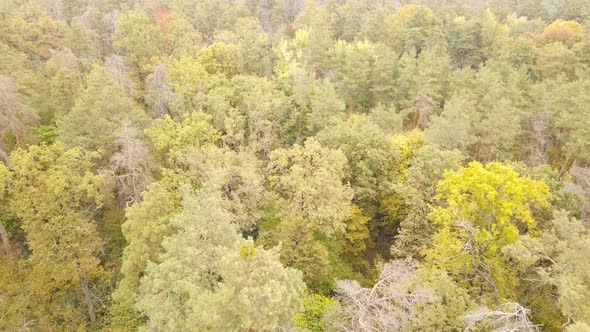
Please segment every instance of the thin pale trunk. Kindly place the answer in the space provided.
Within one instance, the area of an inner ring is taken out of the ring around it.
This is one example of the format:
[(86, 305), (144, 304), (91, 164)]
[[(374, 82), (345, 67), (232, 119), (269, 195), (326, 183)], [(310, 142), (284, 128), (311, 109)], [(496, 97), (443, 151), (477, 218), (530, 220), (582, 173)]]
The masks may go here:
[(272, 45), (273, 34), (270, 15), (270, 6), (268, 2), (268, 0), (263, 0), (261, 3), (262, 14), (263, 28), (265, 31), (269, 36), (269, 45)]
[(566, 331), (568, 326), (571, 325), (572, 321), (572, 319), (570, 315), (567, 316), (567, 321), (562, 324), (560, 331), (564, 332), (565, 331)]
[[(273, 35), (271, 20), (270, 13), (270, 5), (268, 0), (264, 0), (261, 2), (261, 6), (262, 14), (261, 12), (263, 29), (268, 35), (269, 39), (268, 37), (267, 47), (272, 50), (273, 40), (274, 36)], [(272, 65), (266, 67), (266, 76), (268, 77), (272, 76)]]
[(496, 307), (497, 307), (499, 311), (501, 307), (500, 304), (500, 297), (499, 292), (495, 283), (492, 278), (491, 274), (492, 273), (488, 271), (489, 275), (487, 274), (479, 268), (479, 262), (476, 262), (474, 250), (474, 248), (471, 248), (471, 262), (474, 269), (487, 284), (491, 287), (493, 292), (494, 300)]
[(87, 282), (81, 272), (78, 272), (78, 275), (85, 301), (87, 308), (88, 313), (90, 320), (91, 323), (94, 323), (96, 320), (96, 316), (90, 293)]
[(561, 179), (565, 172), (573, 165), (576, 160), (576, 158), (575, 158), (572, 160), (569, 159), (569, 156), (565, 161), (560, 170), (558, 174), (558, 179)]
[(5, 164), (7, 164), (7, 166), (10, 162), (10, 158), (8, 154), (3, 150), (0, 147), (0, 157), (3, 161), (4, 159)]
[(298, 130), (296, 140), (297, 143), (299, 143), (301, 139), (302, 133), (302, 127), (303, 119), (304, 113), (303, 115), (303, 110), (301, 110), (298, 121)]
[(0, 221), (0, 237), (2, 241), (3, 247), (7, 255), (10, 255), (12, 252), (12, 250), (9, 239), (8, 234), (3, 224)]
[(421, 121), (421, 113), (418, 111), (417, 110), (414, 114), (413, 121), (413, 129), (419, 128), (418, 127)]

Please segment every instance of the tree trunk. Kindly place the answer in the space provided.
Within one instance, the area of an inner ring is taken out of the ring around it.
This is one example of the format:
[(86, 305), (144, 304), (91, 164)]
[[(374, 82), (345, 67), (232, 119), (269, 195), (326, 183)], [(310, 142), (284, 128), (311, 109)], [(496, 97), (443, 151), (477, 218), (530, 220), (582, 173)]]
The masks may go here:
[(81, 272), (78, 271), (78, 275), (85, 301), (87, 307), (88, 313), (90, 320), (91, 323), (94, 323), (96, 320), (96, 315), (94, 309), (87, 282)]
[(3, 224), (0, 221), (0, 237), (2, 241), (3, 247), (7, 255), (9, 255), (13, 252), (12, 251), (9, 239), (8, 234)]
[(303, 115), (303, 109), (302, 109), (299, 116), (297, 136), (296, 139), (296, 144), (299, 144), (301, 140), (302, 134), (302, 126), (304, 113)]
[[(261, 12), (261, 18), (263, 29), (268, 35), (267, 46), (269, 50), (272, 49), (273, 41), (273, 33), (270, 12), (270, 5), (268, 0), (262, 0), (259, 5)], [(266, 71), (265, 75), (268, 77), (272, 77), (272, 60), (267, 67), (266, 65), (265, 71)]]
[(269, 35), (269, 45), (272, 45), (273, 35), (271, 20), (270, 13), (270, 5), (268, 1), (269, 0), (262, 0), (260, 6), (261, 4), (261, 9), (262, 23), (264, 31)]
[(0, 157), (5, 163), (7, 166), (10, 162), (10, 158), (8, 154), (3, 150), (0, 147)]
[(558, 180), (560, 180), (564, 174), (568, 171), (575, 162), (577, 158), (575, 158), (572, 160), (568, 157), (565, 161), (560, 170), (557, 177), (558, 177)]

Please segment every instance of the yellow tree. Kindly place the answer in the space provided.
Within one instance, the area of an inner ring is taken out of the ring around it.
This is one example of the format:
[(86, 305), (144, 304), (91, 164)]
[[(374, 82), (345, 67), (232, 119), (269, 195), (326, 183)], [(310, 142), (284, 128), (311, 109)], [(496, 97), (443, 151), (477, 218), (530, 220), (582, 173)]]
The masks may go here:
[(71, 303), (72, 299), (64, 295), (79, 287), (91, 322), (97, 320), (88, 279), (99, 274), (101, 270), (98, 255), (103, 244), (92, 218), (92, 212), (102, 205), (103, 197), (102, 189), (104, 176), (91, 173), (93, 161), (99, 155), (95, 152), (87, 152), (78, 148), (67, 150), (61, 143), (48, 146), (32, 146), (27, 150), (18, 150), (12, 153), (10, 166), (0, 168), (0, 198), (6, 199), (12, 211), (21, 220), (21, 226), (25, 233), (27, 245), (31, 252), (28, 261), (32, 267), (29, 283), (41, 303), (40, 308), (54, 301), (54, 308), (48, 307), (46, 312), (35, 313), (39, 316), (49, 315), (56, 319), (70, 310), (76, 311), (84, 305)]
[(426, 251), (426, 260), (435, 267), (445, 269), (461, 283), (466, 283), (474, 295), (483, 300), (491, 293), (493, 302), (499, 307), (502, 298), (514, 298), (513, 289), (517, 281), (510, 267), (508, 259), (501, 251), (503, 247), (517, 241), (521, 234), (534, 232), (536, 224), (533, 214), (533, 208), (547, 205), (548, 188), (545, 183), (521, 176), (509, 167), (496, 162), (484, 166), (477, 162), (471, 162), (468, 166), (456, 172), (448, 172), (437, 187), (437, 197), (441, 205), (434, 209), (429, 216), (440, 228), (433, 238), (433, 246)]

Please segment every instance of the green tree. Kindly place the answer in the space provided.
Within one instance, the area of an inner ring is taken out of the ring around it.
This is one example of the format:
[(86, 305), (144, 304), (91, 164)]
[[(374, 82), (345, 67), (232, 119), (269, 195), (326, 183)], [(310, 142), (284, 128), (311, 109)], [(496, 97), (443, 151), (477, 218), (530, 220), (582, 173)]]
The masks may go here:
[(321, 332), (327, 330), (327, 323), (324, 317), (332, 308), (336, 306), (337, 302), (330, 298), (319, 294), (309, 293), (305, 293), (303, 299), (304, 312), (294, 316), (295, 326), (313, 332)]
[(431, 145), (425, 145), (416, 151), (407, 168), (403, 170), (402, 180), (395, 185), (395, 191), (403, 200), (407, 212), (400, 224), (391, 249), (392, 255), (400, 258), (407, 257), (422, 258), (423, 250), (431, 245), (431, 238), (437, 231), (436, 225), (430, 222), (427, 217), (431, 206), (435, 203), (433, 199), (436, 193), (436, 184), (442, 179), (445, 172), (458, 170), (464, 156), (456, 150), (441, 150)]
[(283, 139), (281, 134), (285, 135), (286, 128), (285, 124), (287, 120), (289, 107), (286, 96), (279, 91), (269, 86), (268, 82), (259, 80), (259, 84), (254, 85), (241, 93), (241, 101), (239, 104), (240, 109), (245, 113), (247, 120), (247, 144), (249, 148), (257, 152), (263, 157), (267, 156), (273, 149), (282, 145)]
[(352, 261), (354, 263), (362, 262), (363, 258), (362, 255), (367, 248), (367, 241), (370, 235), (367, 224), (370, 219), (369, 217), (362, 215), (361, 209), (353, 204), (350, 217), (345, 220), (345, 230), (343, 234), (344, 243), (340, 249), (340, 253), (343, 257), (343, 259)]
[(343, 220), (350, 214), (352, 193), (351, 188), (343, 183), (346, 167), (346, 157), (339, 151), (323, 147), (316, 140), (308, 139), (303, 146), (295, 145), (289, 149), (277, 149), (271, 153), (267, 168), (270, 189), (277, 194), (278, 203), (283, 207), (284, 218), (289, 219), (299, 217), (311, 225), (311, 229), (330, 235), (344, 227)]
[(288, 73), (283, 76), (288, 76), (285, 83), (280, 86), (291, 99), (296, 109), (290, 120), (296, 122), (295, 142), (300, 142), (302, 138), (306, 133), (306, 127), (309, 122), (311, 102), (311, 95), (315, 86), (315, 82), (311, 74), (296, 62), (291, 62), (288, 67)]
[(399, 62), (398, 55), (391, 48), (391, 47), (383, 43), (374, 43), (373, 61), (371, 71), (371, 85), (370, 89), (371, 95), (371, 107), (377, 107), (380, 105), (389, 105), (395, 103), (396, 86), (400, 84), (398, 80), (400, 74), (398, 69)]
[(88, 24), (89, 18), (92, 14), (88, 12), (83, 16), (79, 16), (72, 18), (69, 27), (64, 36), (64, 43), (71, 51), (75, 55), (83, 58), (96, 59), (100, 54), (100, 37), (90, 24)]
[(177, 122), (167, 115), (162, 119), (156, 119), (152, 124), (145, 132), (152, 142), (153, 146), (167, 159), (169, 163), (173, 163), (179, 157), (179, 153), (184, 149), (195, 146), (216, 144), (220, 137), (219, 132), (211, 126), (211, 117), (207, 114), (199, 112), (191, 112), (184, 115), (181, 122)]
[(303, 26), (296, 31), (293, 39), (282, 44), (280, 49), (282, 58), (288, 62), (295, 60), (303, 64), (310, 73), (320, 75), (326, 75), (330, 66), (330, 56), (329, 51), (333, 44), (331, 33), (327, 28)]
[(559, 168), (560, 177), (577, 161), (584, 161), (589, 159), (586, 146), (588, 134), (587, 117), (584, 116), (588, 96), (577, 92), (588, 88), (589, 80), (581, 80), (574, 82), (568, 82), (563, 78), (556, 80), (547, 80), (537, 86), (537, 96), (534, 107), (543, 111), (532, 115), (542, 125), (537, 135), (550, 135), (551, 139), (546, 139), (538, 143), (542, 155)]
[[(299, 297), (304, 288), (300, 272), (282, 266), (278, 261), (277, 253), (255, 246), (251, 240), (244, 241), (230, 222), (231, 213), (223, 207), (221, 193), (206, 186), (194, 196), (185, 196), (182, 212), (172, 220), (172, 225), (178, 232), (163, 241), (165, 252), (160, 257), (160, 263), (150, 263), (140, 285), (137, 306), (148, 318), (148, 328), (196, 331), (211, 329), (215, 330), (272, 329), (289, 320), (301, 305)], [(184, 280), (180, 284), (173, 280)]]
[(484, 58), (487, 59), (496, 56), (502, 45), (508, 41), (508, 31), (507, 27), (498, 22), (496, 18), (490, 10), (486, 10), (485, 16), (482, 21), (481, 26), (481, 36), (480, 40), (481, 44), (481, 52)]
[(343, 184), (346, 166), (346, 159), (340, 151), (324, 148), (316, 140), (308, 139), (303, 146), (295, 145), (289, 149), (277, 149), (271, 153), (267, 168), (269, 187), (276, 203), (282, 208), (276, 214), (276, 222), (262, 221), (260, 234), (263, 244), (272, 246), (281, 245), (280, 258), (285, 265), (297, 268), (303, 272), (305, 282), (313, 289), (327, 293), (334, 286), (331, 278), (333, 270), (329, 249), (325, 243), (318, 240), (323, 237), (334, 239), (337, 233), (346, 231), (346, 219), (351, 212), (352, 191), (348, 185)]
[(535, 65), (536, 69), (539, 73), (539, 76), (543, 79), (557, 78), (560, 75), (564, 75), (570, 80), (575, 80), (575, 70), (578, 60), (573, 50), (569, 49), (559, 42), (555, 42), (537, 49)]
[(216, 42), (199, 52), (198, 61), (210, 75), (219, 74), (224, 74), (231, 77), (239, 73), (242, 66), (242, 60), (240, 55), (239, 48), (235, 45)]
[(34, 69), (34, 63), (27, 57), (25, 53), (19, 51), (0, 41), (0, 72), (4, 75), (9, 77), (13, 80), (18, 92), (24, 95), (30, 100), (35, 100), (36, 94), (44, 90), (40, 85), (38, 74)]
[(450, 68), (450, 61), (447, 54), (435, 49), (427, 49), (422, 52), (417, 57), (411, 54), (404, 54), (398, 62), (396, 78), (394, 82), (395, 88), (392, 96), (398, 109), (413, 115), (411, 121), (406, 120), (405, 125), (412, 128), (423, 127), (431, 114), (436, 112), (440, 108), (445, 97), (448, 93), (449, 74)]
[(178, 155), (172, 169), (163, 170), (163, 179), (149, 186), (143, 194), (143, 200), (126, 209), (126, 220), (122, 227), (123, 233), (128, 242), (124, 252), (121, 270), (123, 277), (113, 297), (117, 303), (113, 313), (118, 326), (136, 326), (141, 323), (141, 314), (132, 311), (141, 276), (145, 274), (148, 262), (159, 263), (163, 251), (164, 238), (174, 236), (179, 230), (173, 226), (172, 221), (180, 210), (182, 195), (188, 191), (206, 186), (215, 189), (221, 196), (221, 205), (228, 213), (226, 221), (241, 231), (251, 231), (261, 216), (259, 211), (264, 201), (264, 191), (262, 187), (262, 178), (259, 172), (258, 163), (254, 156), (246, 152), (237, 152), (224, 148), (187, 145)]
[(458, 17), (453, 20), (450, 26), (448, 35), (449, 53), (454, 66), (458, 68), (475, 68), (482, 62), (482, 55), (480, 50), (482, 47), (481, 42), (482, 44), (481, 38), (484, 32), (481, 31), (481, 26), (477, 23), (473, 21), (468, 21), (463, 17)]
[(224, 85), (210, 90), (205, 97), (203, 103), (203, 111), (212, 116), (212, 122), (214, 127), (223, 133), (222, 139), (224, 144), (229, 147), (236, 149), (241, 146), (245, 145), (246, 135), (246, 116), (235, 103), (236, 95), (236, 91), (232, 88)]
[(303, 8), (294, 22), (295, 35), (292, 41), (285, 44), (290, 44), (296, 54), (301, 53), (297, 57), (311, 73), (316, 73), (320, 75), (324, 75), (329, 64), (329, 60), (328, 51), (332, 45), (334, 36), (336, 33), (335, 24), (337, 16), (335, 12), (331, 12), (329, 7), (320, 5), (314, 1), (306, 1)]
[(108, 75), (103, 68), (95, 65), (86, 77), (86, 87), (77, 99), (72, 110), (58, 121), (58, 138), (70, 147), (79, 146), (94, 151), (100, 151), (103, 156), (110, 156), (115, 151), (115, 134), (121, 129), (124, 122), (135, 128), (141, 129), (145, 128), (150, 119), (145, 114), (125, 92), (121, 85)]
[(441, 31), (437, 23), (433, 11), (427, 7), (422, 5), (407, 4), (398, 9), (392, 18), (390, 28), (390, 43), (392, 43), (394, 50), (399, 54), (407, 54), (419, 55), (423, 50), (440, 44)]
[(237, 25), (242, 27), (234, 32), (229, 32), (221, 33), (216, 36), (216, 41), (230, 45), (235, 45), (239, 51), (239, 56), (234, 58), (242, 60), (241, 65), (242, 68), (238, 68), (238, 71), (242, 72), (255, 74), (259, 76), (270, 75), (273, 65), (274, 55), (270, 46), (270, 36), (262, 30), (263, 28), (259, 21), (251, 17), (238, 18)]
[(371, 79), (373, 56), (374, 49), (372, 44), (368, 42), (357, 42), (353, 44), (340, 40), (334, 45), (333, 52), (333, 60), (335, 71), (335, 83), (339, 90), (341, 96), (346, 96), (349, 113), (352, 113), (355, 109), (361, 112), (370, 108), (371, 96), (370, 92), (371, 86)]
[(260, 243), (266, 247), (278, 247), (280, 252), (280, 260), (286, 266), (300, 270), (303, 276), (303, 280), (309, 288), (317, 292), (328, 294), (334, 288), (333, 277), (334, 269), (332, 265), (329, 249), (326, 244), (318, 240), (319, 235), (314, 226), (304, 219), (300, 217), (286, 218), (279, 215), (274, 225), (270, 226), (267, 220), (263, 220), (260, 227), (259, 238)]
[(202, 36), (193, 26), (190, 21), (190, 18), (183, 12), (176, 10), (172, 12), (161, 15), (157, 12), (155, 13), (157, 22), (162, 32), (162, 40), (160, 48), (163, 55), (167, 55), (178, 56), (194, 52), (197, 46), (202, 44)]
[[(459, 148), (473, 159), (488, 162), (495, 159), (508, 159), (518, 152), (517, 148), (518, 138), (523, 135), (522, 122), (532, 106), (529, 94), (531, 84), (524, 69), (517, 71), (511, 70), (508, 64), (496, 62), (483, 67), (476, 74), (471, 70), (464, 70), (455, 73), (451, 80), (451, 98), (441, 115), (433, 119), (432, 127), (427, 130), (427, 138), (440, 146), (451, 148)], [(445, 130), (453, 130), (452, 121), (457, 121), (457, 137), (449, 137)]]
[(390, 39), (392, 30), (390, 25), (393, 20), (395, 10), (394, 10), (390, 4), (367, 1), (370, 7), (366, 14), (361, 17), (361, 21), (357, 28), (361, 29), (357, 38), (360, 40), (366, 39), (374, 43), (382, 43), (387, 41)]
[(66, 28), (64, 22), (57, 21), (41, 8), (37, 5), (33, 3), (27, 3), (19, 8), (3, 25), (5, 30), (2, 39), (14, 47), (27, 53), (31, 56), (40, 59), (45, 60), (51, 57), (51, 51), (55, 49), (61, 49), (64, 44), (64, 35)]
[(369, 114), (369, 119), (373, 122), (377, 124), (386, 135), (392, 135), (399, 134), (403, 132), (404, 120), (407, 116), (406, 112), (402, 112), (398, 111), (394, 105), (386, 106), (380, 104), (371, 110)]
[[(229, 1), (223, 0), (210, 0), (212, 1), (194, 2), (187, 3), (185, 4), (184, 12), (191, 13), (190, 18), (193, 25), (206, 41), (212, 40), (214, 37), (216, 32), (227, 30), (228, 31), (234, 31), (238, 28), (236, 25), (238, 17), (244, 14), (245, 9), (243, 5), (234, 0)], [(223, 13), (223, 15), (212, 15), (212, 13)]]
[(333, 9), (335, 12), (335, 21), (333, 26), (335, 31), (335, 38), (351, 42), (363, 39), (359, 27), (365, 25), (367, 14), (368, 16), (373, 5), (370, 1), (351, 0), (351, 1), (342, 2), (337, 5), (333, 4)]
[(163, 36), (163, 32), (156, 24), (146, 13), (139, 11), (127, 11), (121, 17), (116, 26), (116, 30), (113, 35), (113, 47), (123, 52), (127, 58), (128, 64), (131, 68), (133, 75), (139, 82), (143, 82), (145, 78), (153, 69), (153, 65), (157, 62), (158, 57), (161, 56), (161, 47)]
[[(121, 315), (126, 311), (133, 311), (140, 279), (145, 273), (148, 262), (158, 263), (163, 252), (162, 242), (165, 237), (172, 235), (174, 230), (170, 220), (181, 209), (176, 195), (160, 183), (154, 183), (147, 188), (143, 195), (143, 200), (127, 208), (125, 215), (125, 221), (120, 228), (128, 243), (123, 252), (122, 263), (120, 271), (123, 276), (112, 296), (115, 301), (114, 309), (116, 322), (120, 325)], [(136, 326), (140, 324), (139, 314), (135, 313), (131, 321)]]
[(317, 135), (317, 140), (329, 148), (341, 150), (348, 160), (348, 166), (345, 181), (350, 182), (355, 195), (355, 200), (366, 202), (391, 192), (394, 179), (394, 169), (399, 157), (399, 152), (393, 141), (386, 136), (377, 125), (372, 122), (367, 116), (362, 115), (340, 119), (330, 126), (326, 128)]
[[(551, 223), (551, 227), (539, 236), (525, 235), (517, 242), (505, 248), (505, 252), (519, 261), (526, 268), (530, 268), (538, 283), (547, 283), (555, 287), (555, 291), (545, 294), (544, 301), (551, 302), (553, 297), (557, 297), (559, 306), (567, 324), (571, 322), (581, 323), (590, 321), (589, 309), (590, 303), (590, 293), (588, 289), (588, 278), (590, 271), (587, 262), (583, 259), (589, 247), (590, 237), (586, 228), (581, 221), (569, 217), (566, 211), (557, 211)], [(532, 285), (529, 287), (537, 287), (540, 285)]]
[(474, 138), (472, 132), (472, 120), (476, 113), (476, 109), (475, 102), (471, 99), (465, 96), (453, 95), (445, 104), (443, 111), (438, 115), (434, 116), (431, 120), (431, 125), (426, 129), (425, 134), (427, 142), (448, 150), (457, 149), (467, 152), (467, 148), (471, 145)]
[(45, 63), (46, 71), (45, 75), (50, 79), (50, 86), (49, 90), (51, 97), (51, 105), (54, 110), (54, 118), (59, 118), (66, 114), (72, 108), (79, 93), (82, 89), (82, 85), (83, 67), (80, 60), (70, 50), (66, 50), (59, 52), (55, 52), (51, 58)]
[[(563, 85), (559, 88), (553, 91), (558, 101), (559, 106), (553, 109), (558, 130), (556, 134), (560, 141), (565, 143), (565, 152), (567, 159), (572, 160), (578, 159), (585, 160), (590, 160), (590, 154), (587, 153), (587, 139), (590, 135), (588, 124), (588, 118), (583, 115), (585, 106), (588, 102), (588, 95), (576, 93), (576, 91), (586, 91), (590, 86), (590, 80), (580, 80), (571, 84)], [(561, 105), (567, 105), (565, 109)]]
[(227, 148), (220, 148), (213, 146), (204, 146), (185, 150), (177, 165), (175, 172), (200, 185), (205, 183), (216, 188), (221, 192), (224, 199), (224, 207), (232, 213), (231, 223), (237, 226), (240, 231), (249, 232), (255, 229), (262, 216), (261, 210), (266, 201), (266, 192), (264, 186), (264, 181), (260, 162), (253, 153), (247, 150), (237, 152)]
[(172, 105), (174, 111), (173, 115), (176, 117), (184, 113), (198, 110), (202, 93), (206, 88), (205, 83), (209, 76), (202, 64), (192, 57), (188, 56), (181, 56), (180, 58), (171, 60), (168, 69), (167, 81), (170, 86), (177, 95), (175, 102)]

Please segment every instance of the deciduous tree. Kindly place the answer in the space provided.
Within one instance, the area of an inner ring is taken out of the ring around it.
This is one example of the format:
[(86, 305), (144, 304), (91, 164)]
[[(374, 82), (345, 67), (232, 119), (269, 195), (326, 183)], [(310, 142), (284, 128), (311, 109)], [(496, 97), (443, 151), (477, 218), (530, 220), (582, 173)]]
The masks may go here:
[[(67, 150), (61, 143), (49, 146), (31, 146), (28, 151), (18, 150), (12, 154), (10, 167), (2, 171), (4, 194), (16, 216), (21, 220), (21, 227), (26, 232), (27, 246), (32, 251), (28, 259), (32, 266), (30, 282), (34, 282), (34, 287), (40, 296), (39, 301), (50, 303), (54, 301), (65, 301), (57, 304), (75, 310), (85, 306), (91, 323), (97, 321), (93, 297), (89, 281), (101, 271), (99, 255), (102, 246), (102, 242), (93, 219), (92, 211), (101, 206), (104, 194), (101, 189), (105, 177), (91, 172), (93, 160), (98, 155), (94, 152), (87, 152), (79, 148)], [(80, 290), (84, 304), (72, 305), (67, 298), (52, 299), (51, 293), (63, 288)], [(45, 314), (60, 316), (60, 312), (37, 314), (41, 317)]]
[(79, 96), (75, 103), (74, 108), (58, 122), (58, 138), (70, 147), (79, 146), (94, 151), (100, 151), (103, 156), (111, 156), (115, 149), (115, 135), (122, 127), (124, 123), (140, 130), (146, 127), (149, 120), (145, 113), (127, 94), (124, 88), (118, 83), (101, 67), (95, 65), (86, 77), (86, 88)]
[(471, 162), (468, 166), (454, 173), (448, 172), (443, 180), (437, 185), (437, 189), (440, 206), (433, 209), (430, 218), (439, 225), (439, 230), (433, 238), (433, 246), (426, 251), (427, 262), (448, 271), (459, 282), (470, 280), (470, 292), (485, 301), (489, 300), (499, 307), (503, 298), (511, 299), (515, 296), (514, 292), (517, 280), (512, 272), (508, 257), (500, 250), (505, 246), (516, 242), (521, 235), (535, 230), (536, 224), (532, 209), (537, 206), (547, 205), (548, 188), (544, 183), (520, 176), (510, 168), (499, 163), (489, 163), (485, 167), (476, 162)]
[[(15, 147), (24, 147), (28, 143), (34, 142), (35, 138), (31, 131), (31, 127), (37, 123), (39, 119), (37, 111), (23, 103), (14, 83), (10, 77), (0, 75), (0, 151), (6, 153)], [(5, 155), (2, 159), (6, 159)]]

